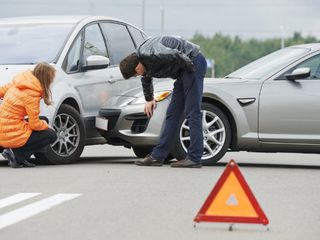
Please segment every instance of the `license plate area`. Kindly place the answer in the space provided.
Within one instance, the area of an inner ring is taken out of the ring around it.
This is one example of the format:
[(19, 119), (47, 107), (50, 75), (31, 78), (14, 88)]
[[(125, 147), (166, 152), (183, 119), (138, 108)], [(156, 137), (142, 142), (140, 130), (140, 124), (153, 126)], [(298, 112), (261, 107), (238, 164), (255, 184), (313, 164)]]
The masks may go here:
[(108, 119), (100, 117), (96, 117), (96, 121), (95, 124), (96, 128), (106, 131), (108, 131), (108, 123), (109, 123)]

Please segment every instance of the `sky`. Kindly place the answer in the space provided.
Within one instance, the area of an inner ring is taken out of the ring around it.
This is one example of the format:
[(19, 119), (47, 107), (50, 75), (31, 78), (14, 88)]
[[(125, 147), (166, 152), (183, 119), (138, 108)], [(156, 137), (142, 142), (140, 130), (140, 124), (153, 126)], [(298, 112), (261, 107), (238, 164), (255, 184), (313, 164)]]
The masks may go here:
[(38, 15), (65, 15), (69, 14), (74, 15), (106, 15), (122, 19), (144, 29), (148, 35), (153, 36), (161, 34), (175, 35), (179, 35), (186, 38), (191, 38), (195, 33), (199, 33), (205, 36), (212, 36), (217, 33), (232, 36), (238, 36), (243, 39), (254, 38), (263, 39), (277, 37), (291, 37), (295, 31), (301, 32), (303, 36), (311, 35), (320, 39), (320, 0), (77, 0), (0, 0), (0, 17), (8, 17)]

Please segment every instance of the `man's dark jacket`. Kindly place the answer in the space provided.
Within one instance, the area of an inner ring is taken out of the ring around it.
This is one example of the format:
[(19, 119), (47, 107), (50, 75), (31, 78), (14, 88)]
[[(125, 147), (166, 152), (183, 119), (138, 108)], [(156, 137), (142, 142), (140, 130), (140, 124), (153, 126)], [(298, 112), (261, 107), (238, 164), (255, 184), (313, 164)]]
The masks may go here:
[(139, 58), (139, 60), (145, 68), (145, 73), (141, 79), (144, 95), (147, 102), (153, 100), (153, 89), (152, 78), (164, 78), (168, 77), (170, 78), (177, 79), (182, 71), (194, 72), (194, 68), (192, 60), (199, 52), (199, 46), (181, 38), (168, 36), (161, 36), (148, 39), (138, 47), (136, 52)]

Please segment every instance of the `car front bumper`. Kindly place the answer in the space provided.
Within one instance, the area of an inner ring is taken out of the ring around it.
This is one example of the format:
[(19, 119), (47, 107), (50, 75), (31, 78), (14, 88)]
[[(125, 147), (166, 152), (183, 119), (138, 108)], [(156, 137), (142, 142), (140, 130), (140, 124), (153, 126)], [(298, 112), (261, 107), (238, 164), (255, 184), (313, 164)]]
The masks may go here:
[(144, 114), (144, 104), (135, 104), (123, 106), (121, 108), (106, 108), (100, 109), (99, 114), (96, 118), (96, 126), (102, 136), (106, 139), (108, 144), (115, 145), (120, 145), (128, 147), (135, 146), (155, 146), (158, 142), (163, 125), (165, 114), (169, 102), (167, 99), (158, 103), (153, 115), (150, 119)]

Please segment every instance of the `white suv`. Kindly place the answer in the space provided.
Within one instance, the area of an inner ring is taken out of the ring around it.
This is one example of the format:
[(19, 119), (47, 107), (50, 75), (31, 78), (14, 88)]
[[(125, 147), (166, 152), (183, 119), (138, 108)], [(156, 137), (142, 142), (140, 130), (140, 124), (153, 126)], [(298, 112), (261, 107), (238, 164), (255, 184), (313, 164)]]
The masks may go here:
[(40, 17), (6, 18), (0, 20), (0, 85), (7, 83), (18, 73), (27, 69), (32, 69), (37, 62), (44, 61), (53, 64), (57, 70), (55, 82), (52, 87), (54, 105), (47, 107), (42, 103), (41, 108), (41, 115), (48, 117), (50, 124), (57, 130), (58, 140), (46, 152), (35, 154), (37, 158), (48, 161), (55, 164), (70, 163), (77, 161), (81, 154), (85, 145), (100, 144), (105, 143), (105, 139), (100, 136), (95, 127), (95, 119), (99, 110), (109, 98), (131, 89), (142, 86), (138, 78), (127, 81), (123, 79), (118, 66), (119, 62), (147, 38), (146, 34), (134, 26), (123, 21), (109, 17), (87, 16), (46, 16)]

